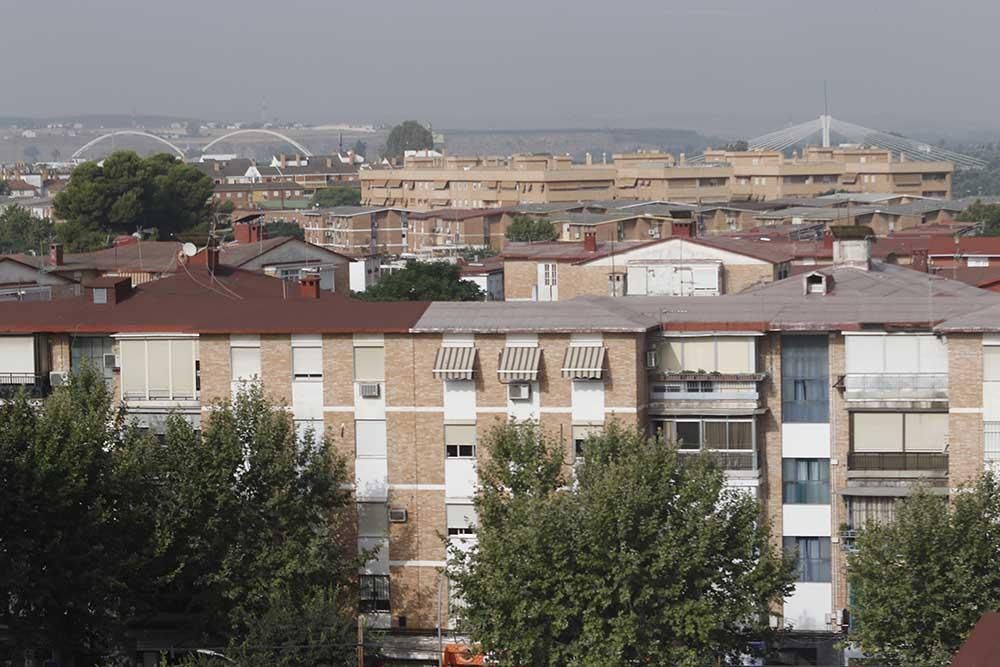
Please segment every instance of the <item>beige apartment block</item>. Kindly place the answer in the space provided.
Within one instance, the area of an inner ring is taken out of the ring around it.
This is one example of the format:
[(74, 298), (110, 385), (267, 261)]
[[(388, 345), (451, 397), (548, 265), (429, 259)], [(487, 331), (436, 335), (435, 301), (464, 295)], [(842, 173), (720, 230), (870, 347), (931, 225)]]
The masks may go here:
[(310, 212), (303, 225), (306, 241), (346, 255), (355, 257), (382, 254), (394, 255), (409, 251), (410, 247), (408, 235), (408, 212), (404, 209), (381, 206), (344, 206)]

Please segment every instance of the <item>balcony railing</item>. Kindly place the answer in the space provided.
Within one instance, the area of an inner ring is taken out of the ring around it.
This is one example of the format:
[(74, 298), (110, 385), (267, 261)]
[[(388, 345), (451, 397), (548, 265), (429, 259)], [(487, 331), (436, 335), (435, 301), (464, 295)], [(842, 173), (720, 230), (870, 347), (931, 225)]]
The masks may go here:
[(736, 378), (716, 379), (709, 375), (695, 374), (668, 375), (659, 373), (657, 379), (650, 384), (650, 396), (653, 401), (674, 400), (758, 400), (757, 384), (763, 377), (751, 374)]
[(368, 574), (359, 576), (359, 611), (363, 613), (390, 612), (390, 577), (386, 575), (375, 575)]
[(688, 456), (701, 454), (703, 451), (714, 459), (721, 469), (729, 471), (752, 471), (756, 469), (755, 457), (753, 450), (679, 450), (680, 454)]
[(914, 373), (912, 374), (847, 374), (843, 380), (847, 400), (948, 400), (948, 375), (944, 373)]
[(20, 391), (25, 391), (30, 398), (42, 398), (49, 393), (50, 386), (48, 376), (24, 373), (0, 373), (0, 399), (12, 398)]
[(854, 471), (933, 471), (948, 472), (948, 455), (944, 453), (926, 452), (854, 452), (849, 454), (848, 461), (849, 470)]

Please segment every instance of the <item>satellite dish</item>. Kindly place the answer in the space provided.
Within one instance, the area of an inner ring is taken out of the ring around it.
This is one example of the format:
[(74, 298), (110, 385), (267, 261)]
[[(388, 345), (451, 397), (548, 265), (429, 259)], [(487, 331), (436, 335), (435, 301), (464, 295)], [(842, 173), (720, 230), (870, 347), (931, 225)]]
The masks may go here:
[(191, 257), (197, 254), (197, 248), (194, 243), (187, 242), (182, 245), (182, 253), (184, 256)]

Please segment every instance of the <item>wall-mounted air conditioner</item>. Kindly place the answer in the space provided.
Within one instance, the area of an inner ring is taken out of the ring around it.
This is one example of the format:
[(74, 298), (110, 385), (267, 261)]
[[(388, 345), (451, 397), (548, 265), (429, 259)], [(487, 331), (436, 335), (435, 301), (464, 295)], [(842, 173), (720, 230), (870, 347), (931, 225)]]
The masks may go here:
[(359, 383), (359, 395), (363, 398), (378, 398), (380, 395), (380, 383)]
[(68, 381), (68, 373), (59, 371), (51, 371), (49, 374), (49, 382), (52, 387), (60, 387), (66, 385)]
[(519, 383), (512, 383), (508, 385), (508, 396), (509, 400), (514, 401), (530, 400), (531, 396), (531, 387), (530, 383), (521, 382)]
[(389, 522), (394, 523), (406, 523), (408, 519), (408, 511), (404, 508), (389, 508)]

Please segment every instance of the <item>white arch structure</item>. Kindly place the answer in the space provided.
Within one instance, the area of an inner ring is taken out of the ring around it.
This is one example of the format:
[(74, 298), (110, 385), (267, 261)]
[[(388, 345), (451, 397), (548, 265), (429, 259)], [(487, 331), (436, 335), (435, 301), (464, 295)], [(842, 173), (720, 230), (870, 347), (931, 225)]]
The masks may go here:
[(278, 138), (293, 146), (303, 154), (308, 157), (314, 155), (306, 147), (294, 140), (280, 133), (271, 130), (263, 129), (240, 129), (226, 134), (212, 140), (201, 149), (203, 153), (208, 151), (214, 145), (232, 137), (239, 135), (252, 133), (265, 134)]
[[(822, 146), (827, 147), (831, 146), (831, 134), (835, 133), (854, 143), (875, 146), (904, 154), (910, 159), (916, 161), (950, 161), (960, 168), (981, 168), (986, 166), (986, 161), (952, 151), (928, 143), (846, 122), (824, 114), (816, 119), (775, 131), (749, 140), (748, 144), (749, 150), (782, 151), (819, 136)], [(704, 153), (694, 157), (692, 161), (704, 161)]]
[(184, 161), (185, 155), (182, 149), (169, 141), (156, 135), (146, 132), (135, 130), (117, 130), (98, 137), (88, 142), (73, 153), (71, 159), (79, 157), (83, 153), (95, 145), (112, 137), (124, 135), (146, 137), (157, 141), (167, 146), (171, 149)]

